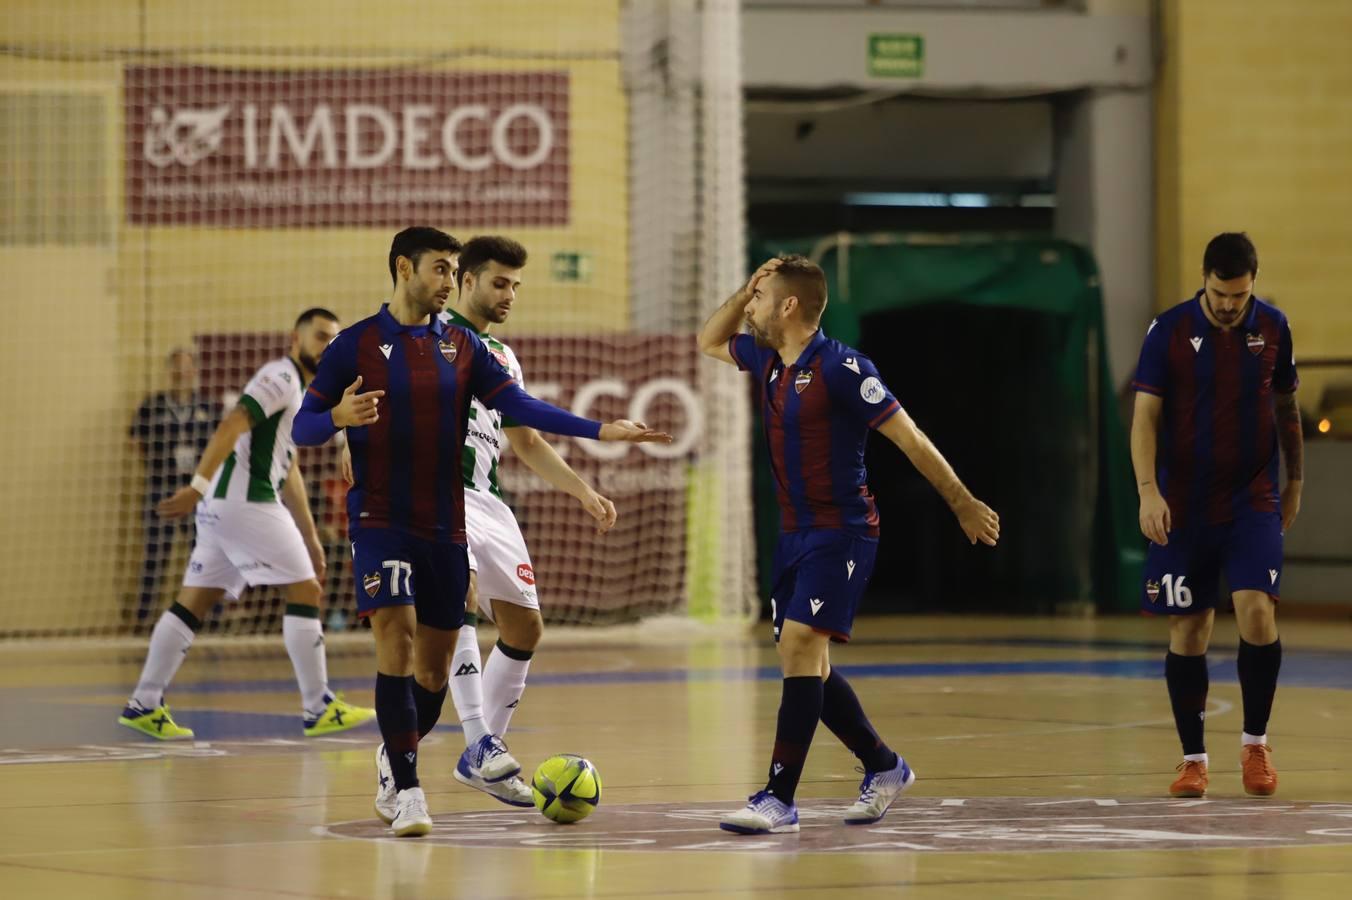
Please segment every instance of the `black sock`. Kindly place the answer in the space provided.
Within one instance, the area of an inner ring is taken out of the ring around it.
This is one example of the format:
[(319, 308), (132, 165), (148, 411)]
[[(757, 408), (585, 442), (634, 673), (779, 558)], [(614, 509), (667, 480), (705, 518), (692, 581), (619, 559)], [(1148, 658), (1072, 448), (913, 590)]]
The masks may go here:
[(418, 716), (413, 697), (414, 676), (394, 676), (378, 672), (375, 691), (375, 704), (378, 722), (397, 791), (420, 786), (416, 769), (418, 736)]
[(843, 675), (833, 668), (829, 676), (823, 683), (822, 722), (860, 761), (867, 773), (891, 770), (897, 763), (897, 754), (884, 743), (868, 720), (854, 691)]
[(1252, 645), (1240, 639), (1237, 667), (1242, 696), (1244, 719), (1243, 729), (1245, 733), (1256, 736), (1265, 735), (1275, 693), (1282, 656), (1282, 647), (1279, 639), (1268, 645)]
[(814, 733), (821, 714), (823, 699), (823, 682), (819, 676), (798, 676), (783, 678), (781, 705), (779, 709), (776, 737), (766, 790), (786, 804), (792, 804)]
[(412, 690), (416, 713), (418, 734), (420, 740), (428, 734), (438, 722), (449, 686), (445, 685), (438, 691), (430, 691), (420, 685), (415, 678), (413, 681)]
[(175, 601), (170, 606), (168, 611), (183, 621), (192, 632), (196, 633), (200, 630), (202, 623), (190, 610)]
[(1166, 656), (1165, 665), (1166, 680), (1176, 725), (1185, 756), (1205, 753), (1204, 730), (1204, 720), (1209, 684), (1209, 677), (1205, 654), (1197, 656), (1182, 656), (1169, 651)]

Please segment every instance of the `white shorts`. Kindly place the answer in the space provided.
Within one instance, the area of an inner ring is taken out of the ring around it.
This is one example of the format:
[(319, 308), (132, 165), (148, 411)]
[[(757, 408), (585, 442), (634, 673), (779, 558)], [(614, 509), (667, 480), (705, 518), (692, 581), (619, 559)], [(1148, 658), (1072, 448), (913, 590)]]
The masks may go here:
[(479, 600), (478, 614), (482, 617), (492, 621), (491, 600), (496, 599), (533, 609), (539, 609), (533, 566), (514, 513), (499, 497), (485, 491), (466, 490), (464, 494), (470, 570), (476, 574)]
[(300, 533), (287, 509), (279, 503), (231, 501), (211, 498), (200, 501), (196, 509), (197, 539), (184, 578), (184, 586), (222, 589), (232, 598), (238, 598), (247, 585), (287, 585), (315, 579), (314, 568)]

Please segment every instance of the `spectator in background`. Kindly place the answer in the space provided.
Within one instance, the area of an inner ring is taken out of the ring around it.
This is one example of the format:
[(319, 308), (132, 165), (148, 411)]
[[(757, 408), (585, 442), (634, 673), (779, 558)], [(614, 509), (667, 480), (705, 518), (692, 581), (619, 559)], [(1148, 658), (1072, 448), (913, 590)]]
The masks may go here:
[(152, 612), (160, 607), (160, 583), (162, 574), (172, 555), (176, 536), (183, 535), (191, 540), (195, 531), (193, 517), (168, 521), (155, 516), (155, 505), (170, 495), (190, 477), (219, 419), (219, 409), (205, 397), (200, 390), (196, 357), (188, 349), (174, 348), (166, 358), (169, 389), (149, 395), (140, 406), (129, 433), (139, 447), (146, 473), (142, 511), (144, 546), (138, 599), (134, 625), (140, 631), (150, 619)]

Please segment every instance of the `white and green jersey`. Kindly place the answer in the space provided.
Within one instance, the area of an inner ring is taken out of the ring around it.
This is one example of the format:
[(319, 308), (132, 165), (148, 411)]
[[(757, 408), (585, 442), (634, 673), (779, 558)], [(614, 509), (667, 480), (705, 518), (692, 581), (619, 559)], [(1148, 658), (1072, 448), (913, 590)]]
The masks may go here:
[[(498, 465), (505, 439), (503, 428), (516, 424), (501, 413), (487, 408), (476, 397), (471, 400), (468, 428), (462, 459), (462, 474), (466, 490), (485, 491), (502, 497), (498, 477)], [(443, 322), (475, 331), (492, 354), (524, 390), (524, 382), (520, 364), (511, 348), (490, 334), (478, 332), (470, 321), (455, 311), (449, 309), (440, 314)]]
[(302, 401), (305, 383), (298, 365), (287, 356), (270, 362), (258, 370), (244, 388), (238, 403), (248, 411), (253, 427), (238, 438), (233, 450), (219, 469), (207, 494), (208, 498), (253, 502), (280, 502), (279, 495), (295, 454), (295, 444), (292, 438), (292, 423)]

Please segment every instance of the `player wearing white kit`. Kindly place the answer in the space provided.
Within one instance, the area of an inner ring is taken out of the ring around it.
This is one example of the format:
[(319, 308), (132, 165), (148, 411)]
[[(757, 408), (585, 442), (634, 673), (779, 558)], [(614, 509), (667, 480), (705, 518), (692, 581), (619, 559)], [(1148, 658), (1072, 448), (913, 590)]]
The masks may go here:
[(263, 365), (247, 383), (235, 409), (221, 422), (203, 453), (190, 483), (159, 504), (156, 513), (165, 518), (179, 518), (196, 510), (197, 539), (178, 599), (157, 621), (139, 682), (118, 722), (139, 732), (162, 740), (191, 739), (194, 732), (175, 723), (162, 698), (208, 612), (226, 596), (237, 598), (247, 585), (285, 585), (287, 603), (283, 624), (284, 641), (302, 694), (303, 734), (314, 736), (345, 730), (373, 718), (375, 711), (350, 705), (328, 690), (324, 644), (319, 614), (325, 558), (311, 514), (291, 434), (292, 422), (301, 402), (306, 383), (314, 376), (320, 356), (339, 331), (337, 317), (327, 310), (316, 308), (303, 312), (296, 323), (289, 355)]

